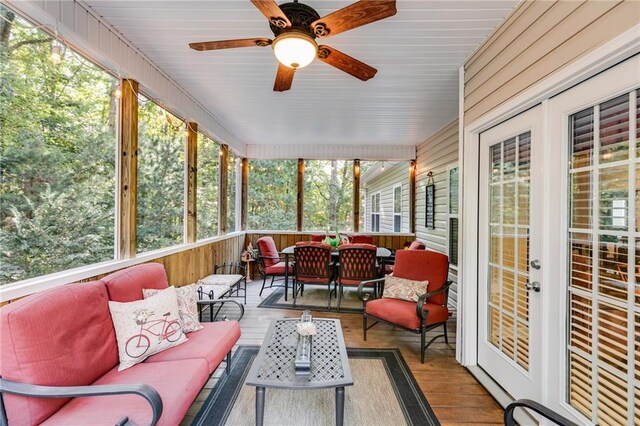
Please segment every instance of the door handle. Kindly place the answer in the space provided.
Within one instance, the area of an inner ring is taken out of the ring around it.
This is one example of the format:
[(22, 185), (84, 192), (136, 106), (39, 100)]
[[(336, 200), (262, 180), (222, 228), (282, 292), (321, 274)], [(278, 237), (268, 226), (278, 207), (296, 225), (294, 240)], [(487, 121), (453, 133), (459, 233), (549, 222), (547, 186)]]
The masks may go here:
[(525, 284), (525, 288), (529, 291), (534, 290), (532, 291), (539, 292), (540, 292), (541, 285), (540, 284), (538, 281), (533, 281), (535, 282), (528, 282)]

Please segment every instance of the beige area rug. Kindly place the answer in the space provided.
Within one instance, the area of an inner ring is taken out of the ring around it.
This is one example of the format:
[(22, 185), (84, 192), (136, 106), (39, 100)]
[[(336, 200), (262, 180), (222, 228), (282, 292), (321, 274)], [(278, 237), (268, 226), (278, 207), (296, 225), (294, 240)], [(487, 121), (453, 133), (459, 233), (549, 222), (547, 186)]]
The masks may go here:
[[(354, 384), (345, 388), (345, 425), (438, 425), (439, 423), (398, 350), (394, 349), (349, 349), (348, 353)], [(241, 346), (234, 355), (231, 374), (223, 376), (212, 390), (192, 425), (255, 425), (255, 387), (244, 385), (244, 381), (259, 348), (251, 346)], [(266, 388), (264, 424), (273, 426), (294, 425), (335, 425), (335, 389), (305, 390), (272, 389)]]
[[(284, 299), (284, 289), (279, 289), (270, 294), (258, 307), (263, 308), (288, 309), (302, 310), (307, 309), (315, 311), (328, 311), (327, 307), (328, 301), (328, 291), (326, 286), (306, 285), (303, 295), (298, 294), (295, 308), (293, 305), (293, 298), (290, 290), (287, 302)], [(356, 288), (345, 288), (341, 303), (341, 312), (345, 312), (362, 313), (362, 302), (358, 299)], [(331, 311), (336, 311), (337, 307), (337, 298), (332, 297), (331, 302)]]

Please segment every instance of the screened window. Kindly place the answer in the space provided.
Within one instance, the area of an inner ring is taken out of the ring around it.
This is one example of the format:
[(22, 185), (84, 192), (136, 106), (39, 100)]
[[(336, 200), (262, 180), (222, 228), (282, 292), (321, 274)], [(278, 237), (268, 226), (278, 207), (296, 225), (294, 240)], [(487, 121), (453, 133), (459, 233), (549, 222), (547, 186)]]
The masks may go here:
[(380, 198), (381, 194), (378, 193), (371, 196), (371, 209), (370, 232), (380, 232)]
[(401, 232), (402, 226), (402, 186), (400, 185), (393, 188), (393, 228), (394, 232)]
[(0, 4), (0, 64), (1, 69), (0, 88), (0, 285), (113, 259), (114, 255), (116, 126), (117, 118), (116, 79), (66, 46), (61, 47), (59, 64), (52, 62), (52, 49), (55, 43), (49, 35)]
[(183, 243), (184, 189), (186, 128), (184, 122), (150, 100), (140, 95), (139, 105), (138, 162), (137, 250), (139, 253)]
[(457, 165), (448, 169), (448, 253), (451, 266), (458, 266), (458, 207), (459, 201), (458, 199), (459, 169)]
[(220, 149), (218, 144), (211, 139), (198, 132), (197, 178), (197, 196), (196, 200), (197, 204), (196, 210), (197, 214), (197, 238), (202, 239), (218, 235), (218, 217), (219, 153)]
[(237, 204), (239, 200), (239, 195), (237, 190), (240, 164), (241, 160), (229, 150), (228, 165), (227, 192), (227, 232), (235, 232), (237, 229), (237, 223), (236, 212), (239, 211)]
[(248, 224), (250, 230), (296, 230), (297, 188), (297, 160), (251, 160), (249, 173), (248, 196)]
[(328, 230), (351, 231), (353, 227), (352, 221), (353, 199), (353, 161), (326, 161), (306, 160), (305, 165), (304, 192), (304, 210), (303, 229), (307, 231)]

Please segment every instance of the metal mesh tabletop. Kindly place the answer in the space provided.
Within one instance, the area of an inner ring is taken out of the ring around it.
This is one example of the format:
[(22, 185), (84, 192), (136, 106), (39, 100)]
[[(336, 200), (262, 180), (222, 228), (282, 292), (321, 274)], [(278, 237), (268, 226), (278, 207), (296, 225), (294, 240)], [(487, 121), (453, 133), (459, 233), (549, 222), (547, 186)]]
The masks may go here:
[(246, 384), (254, 386), (290, 388), (296, 387), (309, 388), (319, 388), (352, 385), (352, 380), (343, 337), (339, 320), (327, 319), (313, 319), (317, 332), (312, 343), (310, 375), (304, 376), (296, 376), (294, 363), (298, 339), (296, 328), (299, 319), (283, 319), (273, 321), (259, 353), (254, 362), (247, 378)]

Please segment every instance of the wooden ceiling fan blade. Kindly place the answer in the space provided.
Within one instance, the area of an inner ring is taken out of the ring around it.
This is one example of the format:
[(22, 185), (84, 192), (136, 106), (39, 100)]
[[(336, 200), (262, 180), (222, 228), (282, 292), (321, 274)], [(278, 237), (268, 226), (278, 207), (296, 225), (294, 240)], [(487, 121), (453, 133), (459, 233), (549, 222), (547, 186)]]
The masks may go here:
[(328, 37), (386, 18), (395, 15), (397, 11), (395, 0), (361, 0), (315, 21), (311, 25), (312, 31), (319, 37)]
[(284, 65), (279, 62), (279, 65), (275, 81), (273, 90), (276, 91), (281, 92), (289, 90), (291, 88), (293, 79), (294, 78), (295, 70)]
[(200, 51), (204, 51), (245, 47), (263, 47), (271, 45), (272, 40), (265, 38), (250, 38), (248, 39), (243, 39), (225, 40), (215, 41), (199, 42), (189, 43), (189, 48)]
[(355, 77), (363, 81), (366, 81), (374, 77), (377, 72), (376, 69), (360, 61), (333, 48), (324, 45), (318, 46), (318, 59)]
[(280, 28), (287, 28), (291, 26), (291, 23), (288, 18), (278, 5), (274, 0), (251, 0), (255, 7), (269, 20), (270, 24)]

